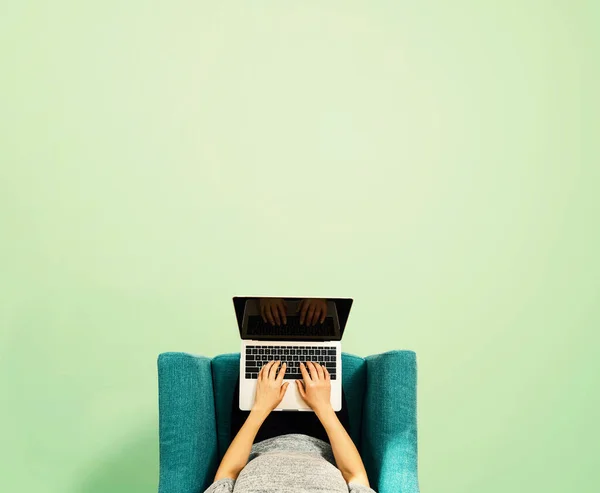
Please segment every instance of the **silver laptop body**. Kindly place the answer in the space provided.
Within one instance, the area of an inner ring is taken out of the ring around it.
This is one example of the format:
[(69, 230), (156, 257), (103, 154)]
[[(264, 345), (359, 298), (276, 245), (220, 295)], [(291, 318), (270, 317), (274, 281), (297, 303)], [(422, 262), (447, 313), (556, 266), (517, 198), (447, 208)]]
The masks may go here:
[[(298, 307), (304, 298), (284, 298), (286, 307), (287, 324), (274, 325), (264, 319), (260, 309), (261, 297), (235, 297), (234, 303), (241, 336), (240, 385), (239, 406), (241, 410), (251, 410), (254, 402), (258, 372), (266, 362), (277, 360), (285, 361), (287, 366), (284, 382), (290, 382), (285, 395), (277, 410), (311, 411), (310, 407), (304, 402), (293, 380), (302, 379), (299, 367), (300, 362), (312, 361), (326, 366), (331, 376), (331, 403), (334, 410), (339, 411), (342, 405), (341, 339), (352, 301), (351, 299), (326, 299), (327, 307), (324, 322), (312, 325), (300, 324)], [(341, 322), (339, 312), (340, 308), (344, 315)]]

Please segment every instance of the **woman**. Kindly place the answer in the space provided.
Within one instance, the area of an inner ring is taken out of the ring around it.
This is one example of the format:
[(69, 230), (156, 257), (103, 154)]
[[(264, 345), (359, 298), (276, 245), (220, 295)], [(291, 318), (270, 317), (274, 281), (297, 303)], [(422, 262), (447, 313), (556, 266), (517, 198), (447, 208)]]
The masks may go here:
[[(285, 419), (296, 418), (313, 413), (295, 413), (283, 412), (271, 413), (281, 401), (290, 382), (283, 383), (286, 365), (277, 361), (268, 363), (262, 367), (258, 376), (255, 403), (225, 454), (217, 471), (214, 482), (204, 493), (249, 493), (253, 492), (270, 493), (292, 492), (375, 493), (370, 487), (364, 465), (354, 444), (330, 403), (331, 386), (329, 373), (325, 367), (311, 362), (299, 365), (304, 379), (295, 381), (300, 395), (314, 412), (312, 419), (318, 418), (317, 426), (305, 426), (301, 429), (307, 433), (286, 433), (284, 427), (272, 426), (276, 415), (286, 415)], [(277, 428), (285, 432), (278, 435)]]

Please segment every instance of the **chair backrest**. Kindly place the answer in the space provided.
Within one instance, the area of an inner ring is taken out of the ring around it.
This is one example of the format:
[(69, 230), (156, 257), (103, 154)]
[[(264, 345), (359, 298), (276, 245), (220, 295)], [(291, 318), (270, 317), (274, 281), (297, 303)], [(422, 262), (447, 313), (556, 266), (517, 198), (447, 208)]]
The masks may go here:
[[(230, 432), (232, 404), (234, 389), (239, 373), (240, 353), (231, 353), (214, 357), (211, 362), (216, 415), (217, 419), (217, 434), (219, 457), (223, 457), (231, 441)], [(363, 402), (366, 378), (366, 363), (364, 358), (348, 354), (342, 353), (342, 384), (348, 406), (348, 411), (350, 422), (350, 435), (360, 451), (363, 410)]]

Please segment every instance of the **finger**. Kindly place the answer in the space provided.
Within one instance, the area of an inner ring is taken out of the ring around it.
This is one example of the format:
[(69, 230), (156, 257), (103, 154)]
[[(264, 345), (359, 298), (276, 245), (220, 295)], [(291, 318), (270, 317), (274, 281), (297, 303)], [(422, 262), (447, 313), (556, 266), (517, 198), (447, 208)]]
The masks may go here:
[(283, 381), (287, 366), (288, 365), (284, 362), (279, 371), (276, 379), (279, 384), (281, 384)]
[(302, 306), (300, 314), (300, 323), (304, 325), (307, 309), (308, 311), (308, 303), (305, 302), (305, 300), (302, 300), (301, 305), (302, 303)]
[(264, 371), (264, 369), (266, 365), (263, 365), (259, 371), (258, 378), (258, 380), (262, 380)]
[(272, 315), (271, 310), (271, 306), (267, 306), (266, 309), (266, 313), (268, 321), (272, 324), (270, 325), (275, 325), (275, 322)]
[(272, 362), (272, 363), (269, 369), (268, 376), (269, 380), (275, 380), (277, 372), (277, 370), (280, 364), (280, 360)]
[(281, 320), (279, 314), (279, 306), (276, 304), (272, 306), (272, 311), (273, 317), (277, 325), (281, 325)]
[(272, 380), (276, 380), (278, 371), (280, 367), (281, 363), (281, 361), (277, 360), (279, 361), (274, 361), (273, 364), (270, 369), (269, 374), (269, 379)]
[(269, 377), (269, 371), (274, 362), (273, 361), (269, 361), (266, 365), (263, 366), (262, 375), (263, 373), (263, 379), (268, 379)]
[(322, 307), (317, 307), (315, 311), (314, 318), (314, 323), (315, 325), (320, 323), (320, 320), (323, 312)]
[(319, 364), (314, 364), (316, 372), (317, 372), (318, 376), (319, 379), (322, 380), (324, 379), (324, 375), (322, 366)]
[(330, 374), (325, 366), (322, 366), (324, 374), (325, 380), (330, 381)]
[(297, 387), (300, 394), (303, 399), (306, 399), (306, 395), (303, 382), (299, 380), (296, 380)]
[(321, 314), (321, 307), (316, 305), (315, 310), (313, 317), (313, 324), (317, 324), (319, 321)]
[(261, 316), (263, 320), (263, 322), (267, 323), (267, 319), (265, 313), (265, 307), (263, 306), (261, 306), (260, 309)]
[(315, 311), (315, 306), (313, 305), (311, 305), (308, 311), (307, 320), (307, 325), (313, 325), (314, 323), (314, 319), (313, 319)]
[(326, 317), (327, 311), (326, 309), (323, 309), (321, 314), (320, 321), (321, 325), (323, 323)]
[(282, 304), (277, 305), (278, 315), (280, 319), (280, 324), (286, 324), (285, 309)]
[(286, 302), (282, 302), (279, 307), (283, 323), (283, 324), (287, 324), (287, 314), (286, 316), (287, 309), (285, 303)]
[(307, 372), (307, 368), (304, 363), (301, 362), (300, 365), (300, 370), (304, 381), (307, 382), (311, 381), (311, 378), (308, 371)]
[(289, 385), (289, 382), (287, 382), (281, 386), (279, 399), (280, 403), (286, 392)]
[(268, 367), (269, 367), (271, 362), (267, 362), (261, 369), (259, 375), (263, 380), (267, 378), (268, 378)]
[(312, 362), (310, 361), (306, 363), (309, 369), (311, 377), (311, 380), (318, 380), (318, 374), (316, 369), (316, 365)]

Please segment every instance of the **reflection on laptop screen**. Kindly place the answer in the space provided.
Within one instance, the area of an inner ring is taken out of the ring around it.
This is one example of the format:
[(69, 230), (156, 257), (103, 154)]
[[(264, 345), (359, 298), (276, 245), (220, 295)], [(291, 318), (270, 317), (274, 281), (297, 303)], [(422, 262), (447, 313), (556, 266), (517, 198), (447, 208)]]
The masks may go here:
[(235, 297), (233, 300), (241, 339), (268, 340), (278, 339), (285, 340), (341, 340), (353, 300), (348, 298), (255, 297)]

